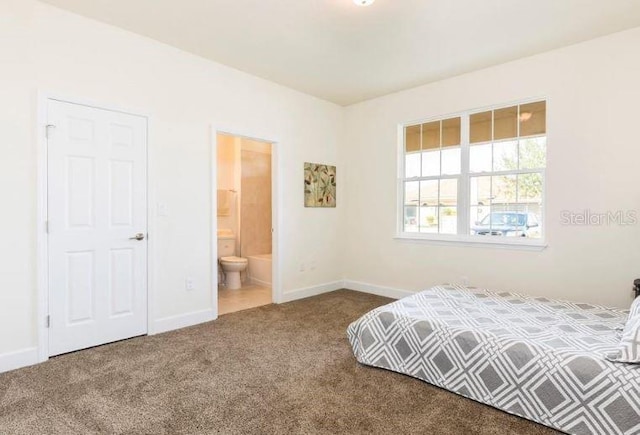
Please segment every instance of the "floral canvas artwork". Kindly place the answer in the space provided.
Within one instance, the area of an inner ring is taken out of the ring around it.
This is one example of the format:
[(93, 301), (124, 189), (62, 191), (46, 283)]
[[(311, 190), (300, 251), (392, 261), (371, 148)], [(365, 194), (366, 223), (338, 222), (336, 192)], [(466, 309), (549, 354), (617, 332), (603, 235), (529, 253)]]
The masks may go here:
[(336, 166), (304, 162), (304, 197), (305, 207), (336, 207)]

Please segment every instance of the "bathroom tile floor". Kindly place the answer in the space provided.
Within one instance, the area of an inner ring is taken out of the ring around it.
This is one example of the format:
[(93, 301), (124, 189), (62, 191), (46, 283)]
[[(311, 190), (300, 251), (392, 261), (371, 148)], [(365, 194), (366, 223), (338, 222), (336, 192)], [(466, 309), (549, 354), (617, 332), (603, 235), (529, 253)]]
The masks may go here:
[(272, 304), (272, 292), (271, 288), (248, 284), (237, 290), (230, 290), (220, 286), (218, 288), (218, 301), (219, 315), (230, 313), (269, 304)]

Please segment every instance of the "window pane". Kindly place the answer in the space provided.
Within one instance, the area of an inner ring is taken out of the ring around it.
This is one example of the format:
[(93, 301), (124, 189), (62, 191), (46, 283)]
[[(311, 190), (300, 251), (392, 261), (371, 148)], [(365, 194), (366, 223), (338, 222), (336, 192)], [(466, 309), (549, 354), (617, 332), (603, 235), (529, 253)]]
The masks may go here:
[(492, 187), (491, 185), (492, 193), (491, 203), (494, 207), (494, 211), (496, 206), (505, 207), (501, 209), (504, 210), (508, 209), (510, 205), (516, 202), (516, 196), (517, 179), (515, 175), (506, 175), (502, 176), (496, 176), (492, 177)]
[(442, 155), (442, 160), (441, 165), (442, 167), (441, 174), (454, 175), (460, 174), (461, 168), (461, 152), (460, 148), (451, 148), (447, 149), (444, 149), (441, 151)]
[(426, 181), (420, 181), (420, 206), (438, 206), (438, 198), (439, 180), (430, 180)]
[(520, 113), (519, 117), (520, 123), (520, 137), (525, 136), (545, 134), (546, 132), (546, 102), (544, 101), (534, 103), (524, 104), (520, 106)]
[(404, 206), (404, 232), (418, 232), (418, 206)]
[(494, 140), (516, 138), (518, 135), (517, 129), (518, 117), (518, 106), (511, 107), (500, 109), (494, 111)]
[(405, 127), (405, 150), (407, 153), (411, 152), (420, 151), (421, 143), (421, 128), (420, 124), (415, 126), (411, 126)]
[(487, 222), (491, 210), (491, 206), (471, 206), (470, 209), (470, 226), (472, 235), (476, 233), (482, 232), (482, 227), (483, 221)]
[(439, 232), (442, 234), (457, 234), (457, 207), (439, 207)]
[(410, 181), (405, 183), (405, 205), (417, 205), (419, 197), (419, 181)]
[(541, 173), (530, 173), (528, 174), (522, 174), (518, 175), (518, 211), (523, 214), (524, 223), (524, 227), (518, 236), (532, 238), (540, 238), (542, 235), (542, 225), (540, 217), (542, 212), (543, 180)]
[(440, 182), (440, 187), (439, 206), (457, 206), (457, 201), (458, 179), (441, 179)]
[(470, 115), (470, 142), (475, 143), (491, 141), (492, 139), (492, 111), (489, 111)]
[(534, 239), (540, 239), (542, 236), (542, 224), (537, 219), (536, 215), (529, 214), (527, 215), (530, 220), (531, 224), (527, 226), (525, 234), (523, 237)]
[(527, 214), (527, 226), (526, 230), (525, 237), (530, 238), (538, 239), (542, 237), (543, 229), (543, 224), (541, 219), (542, 213), (542, 206), (540, 206), (536, 209), (530, 208)]
[(470, 172), (490, 172), (492, 168), (492, 144), (486, 144), (484, 145), (475, 145), (470, 147)]
[(419, 222), (420, 226), (420, 232), (437, 233), (438, 231), (438, 198), (439, 180), (420, 181), (420, 218)]
[(419, 181), (404, 182), (404, 232), (418, 232), (418, 210), (419, 188)]
[(445, 234), (457, 234), (457, 209), (458, 187), (458, 179), (444, 179), (440, 180), (439, 213), (439, 232)]
[(417, 152), (409, 154), (405, 154), (405, 177), (408, 178), (415, 177), (419, 177), (421, 172), (421, 154)]
[(509, 141), (507, 142), (499, 142), (493, 144), (493, 171), (515, 170), (518, 166), (518, 141)]
[(519, 161), (520, 169), (534, 169), (546, 167), (546, 137), (540, 137), (536, 138), (529, 138), (520, 140)]
[[(542, 175), (538, 173), (532, 173), (530, 174), (522, 174), (518, 175), (518, 197), (517, 199), (519, 204), (526, 204), (540, 206), (542, 201), (543, 186), (542, 181)], [(539, 210), (532, 210), (536, 212)]]
[(420, 207), (420, 232), (429, 233), (438, 233), (438, 207)]
[(440, 121), (422, 124), (422, 149), (425, 150), (438, 149), (440, 146)]
[(436, 176), (440, 175), (440, 151), (436, 150), (437, 151), (427, 151), (422, 153), (422, 176)]
[(479, 177), (471, 177), (470, 182), (470, 205), (475, 206), (489, 206), (491, 203), (491, 176), (481, 176)]
[(458, 116), (457, 118), (453, 118), (442, 121), (442, 136), (443, 134), (442, 143), (443, 147), (460, 145), (461, 141), (461, 120)]

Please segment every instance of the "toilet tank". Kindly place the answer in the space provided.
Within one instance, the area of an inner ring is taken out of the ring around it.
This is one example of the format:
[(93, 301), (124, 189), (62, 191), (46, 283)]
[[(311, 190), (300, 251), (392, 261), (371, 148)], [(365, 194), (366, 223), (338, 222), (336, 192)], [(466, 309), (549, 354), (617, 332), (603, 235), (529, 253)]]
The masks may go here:
[(218, 230), (218, 258), (235, 255), (235, 236), (231, 230)]

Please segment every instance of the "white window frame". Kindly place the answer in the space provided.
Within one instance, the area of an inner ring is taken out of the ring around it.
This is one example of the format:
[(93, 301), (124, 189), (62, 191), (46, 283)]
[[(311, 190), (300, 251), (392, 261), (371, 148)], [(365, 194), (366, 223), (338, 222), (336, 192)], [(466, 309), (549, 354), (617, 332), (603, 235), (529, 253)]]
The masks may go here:
[[(546, 214), (547, 204), (546, 163), (545, 168), (537, 169), (531, 169), (470, 173), (470, 149), (469, 118), (473, 114), (546, 100), (548, 108), (549, 98), (545, 97), (537, 97), (496, 105), (413, 121), (399, 124), (397, 130), (397, 218), (395, 240), (424, 243), (439, 245), (453, 245), (475, 247), (486, 247), (523, 250), (542, 250), (547, 247), (546, 238), (547, 230)], [(469, 213), (471, 208), (470, 199), (470, 181), (472, 177), (527, 174), (538, 173), (542, 176), (543, 189), (542, 198), (542, 210), (539, 217), (539, 221), (541, 225), (541, 237), (536, 239), (470, 235)], [(461, 118), (461, 169), (459, 175), (447, 175), (405, 178), (405, 128), (410, 126), (449, 119), (457, 117)], [(459, 181), (458, 187), (457, 222), (458, 234), (442, 234), (410, 232), (404, 232), (404, 215), (405, 211), (404, 188), (404, 183), (409, 180), (417, 181), (446, 179), (456, 177)], [(498, 142), (491, 139), (491, 141), (473, 144), (478, 145)], [(548, 146), (548, 123), (545, 133)], [(548, 161), (548, 154), (544, 158)], [(548, 121), (548, 109), (546, 115)]]

